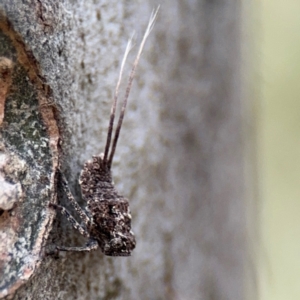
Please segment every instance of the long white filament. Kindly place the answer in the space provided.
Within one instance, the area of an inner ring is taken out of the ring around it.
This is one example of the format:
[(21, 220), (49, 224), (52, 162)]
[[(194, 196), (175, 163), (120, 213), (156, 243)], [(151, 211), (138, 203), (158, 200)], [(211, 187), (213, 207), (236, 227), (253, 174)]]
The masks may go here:
[(118, 98), (119, 90), (120, 85), (124, 68), (127, 57), (129, 53), (132, 48), (132, 44), (133, 34), (127, 44), (123, 58), (120, 70), (117, 84), (115, 90), (113, 105), (112, 104), (111, 110), (107, 138), (103, 160), (106, 161), (107, 159), (110, 146), (112, 133), (113, 129), (115, 115)]
[[(108, 161), (108, 167), (110, 168), (111, 166), (115, 151), (122, 124), (129, 95), (132, 84), (135, 74), (136, 69), (147, 38), (153, 28), (157, 15), (159, 9), (159, 5), (156, 10), (151, 13), (150, 19), (141, 43), (136, 57), (129, 77), (127, 86), (121, 110), (120, 115), (114, 137), (111, 152)], [(118, 89), (118, 84), (117, 87)]]

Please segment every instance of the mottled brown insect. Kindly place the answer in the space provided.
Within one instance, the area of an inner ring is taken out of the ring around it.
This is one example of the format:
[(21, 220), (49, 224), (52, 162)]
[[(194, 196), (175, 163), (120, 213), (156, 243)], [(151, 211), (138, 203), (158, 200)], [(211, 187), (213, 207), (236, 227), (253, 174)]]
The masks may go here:
[(112, 106), (104, 154), (97, 156), (93, 156), (93, 159), (85, 163), (79, 179), (82, 196), (87, 205), (85, 211), (81, 208), (72, 195), (69, 188), (66, 180), (63, 174), (61, 174), (61, 180), (68, 199), (78, 214), (84, 226), (80, 225), (64, 207), (56, 204), (50, 204), (51, 207), (61, 211), (62, 214), (66, 216), (76, 230), (89, 239), (85, 246), (81, 247), (68, 247), (56, 246), (57, 251), (90, 251), (98, 248), (99, 245), (104, 254), (110, 256), (130, 256), (136, 244), (135, 237), (131, 229), (131, 217), (128, 200), (118, 193), (113, 184), (111, 170), (112, 163), (125, 112), (127, 101), (137, 65), (143, 49), (145, 42), (153, 27), (159, 7), (152, 14), (130, 74), (118, 122), (111, 146), (111, 141), (114, 124), (114, 120), (118, 97), (118, 93), (124, 66), (128, 54), (131, 48), (131, 40), (128, 42), (123, 60)]

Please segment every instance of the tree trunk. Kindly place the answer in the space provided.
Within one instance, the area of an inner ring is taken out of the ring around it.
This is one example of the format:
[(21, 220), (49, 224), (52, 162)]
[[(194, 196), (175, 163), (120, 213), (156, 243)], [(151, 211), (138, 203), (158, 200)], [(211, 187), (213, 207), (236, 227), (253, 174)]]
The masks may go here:
[[(7, 196), (1, 196), (0, 237), (0, 296), (19, 299), (245, 299), (247, 279), (246, 207), (243, 175), (241, 81), (239, 72), (240, 60), (240, 1), (166, 1), (161, 5), (157, 21), (147, 43), (138, 67), (113, 165), (113, 175), (117, 189), (129, 199), (132, 215), (132, 226), (137, 238), (137, 246), (131, 257), (106, 257), (99, 251), (88, 253), (61, 253), (58, 259), (44, 254), (54, 244), (69, 246), (83, 245), (85, 241), (71, 227), (65, 218), (48, 207), (49, 202), (67, 203), (54, 174), (60, 162), (75, 196), (83, 207), (78, 182), (79, 173), (85, 161), (103, 152), (111, 104), (125, 45), (132, 32), (137, 31), (135, 44), (139, 44), (152, 10), (160, 2), (110, 1), (33, 1), (1, 0), (0, 5), (0, 56), (11, 60), (13, 67), (3, 67), (0, 100), (4, 116), (0, 129), (0, 185)], [(128, 58), (131, 66), (137, 46)], [(124, 73), (127, 79), (129, 68)]]

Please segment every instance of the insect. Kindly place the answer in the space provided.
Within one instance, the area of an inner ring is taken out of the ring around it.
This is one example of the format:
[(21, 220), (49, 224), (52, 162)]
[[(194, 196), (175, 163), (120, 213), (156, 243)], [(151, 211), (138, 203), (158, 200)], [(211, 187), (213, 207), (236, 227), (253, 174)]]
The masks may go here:
[(107, 137), (104, 153), (97, 156), (93, 156), (93, 159), (86, 162), (80, 175), (79, 182), (83, 199), (87, 202), (86, 210), (83, 210), (76, 201), (71, 193), (64, 175), (60, 172), (62, 181), (62, 185), (68, 199), (78, 214), (81, 220), (84, 225), (80, 225), (67, 209), (62, 206), (50, 203), (50, 207), (60, 211), (65, 216), (75, 229), (79, 231), (82, 235), (88, 238), (88, 242), (82, 247), (70, 247), (56, 246), (56, 251), (78, 251), (82, 252), (94, 250), (99, 247), (105, 255), (112, 256), (130, 256), (132, 251), (136, 245), (135, 237), (131, 229), (131, 217), (128, 200), (118, 193), (113, 184), (112, 179), (111, 167), (126, 108), (128, 98), (135, 73), (145, 42), (153, 27), (158, 12), (159, 6), (151, 15), (149, 22), (141, 43), (130, 74), (117, 126), (112, 141), (112, 136), (119, 89), (125, 62), (132, 45), (132, 38), (128, 42), (122, 62), (119, 76), (115, 91), (113, 102), (110, 115)]

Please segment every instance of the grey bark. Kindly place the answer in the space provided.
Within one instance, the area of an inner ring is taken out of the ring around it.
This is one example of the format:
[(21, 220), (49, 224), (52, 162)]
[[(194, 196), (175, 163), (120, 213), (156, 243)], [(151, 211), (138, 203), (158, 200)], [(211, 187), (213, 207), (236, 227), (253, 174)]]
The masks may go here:
[[(45, 255), (45, 248), (54, 244), (67, 245), (82, 245), (84, 241), (61, 216), (56, 215), (47, 207), (50, 201), (66, 202), (55, 181), (54, 175), (59, 160), (75, 195), (80, 203), (80, 192), (77, 179), (84, 161), (103, 151), (111, 102), (125, 45), (133, 30), (137, 32), (137, 44), (141, 38), (152, 10), (159, 1), (33, 1), (0, 1), (2, 38), (0, 47), (1, 55), (13, 60), (17, 74), (6, 103), (2, 128), (2, 151), (10, 163), (16, 155), (16, 162), (0, 169), (12, 184), (20, 184), (23, 192), (12, 209), (5, 211), (0, 218), (0, 230), (18, 242), (4, 249), (5, 254), (13, 252), (13, 259), (3, 259), (0, 264), (2, 289), (0, 293), (14, 299), (240, 299), (246, 299), (248, 248), (246, 229), (246, 206), (243, 173), (242, 98), (240, 72), (240, 1), (164, 1), (161, 6), (158, 19), (149, 39), (138, 68), (113, 166), (113, 173), (117, 189), (130, 200), (133, 228), (137, 238), (137, 247), (130, 258), (105, 258), (100, 251), (89, 253), (67, 253), (56, 259)], [(26, 102), (25, 112), (35, 113), (39, 131), (36, 154), (30, 159), (26, 145), (32, 143), (32, 136), (26, 135), (27, 127), (17, 123), (18, 134), (24, 131), (24, 139), (4, 139), (13, 135), (12, 123), (22, 122), (22, 116), (9, 118), (10, 114), (19, 114), (14, 101)], [(16, 210), (18, 218), (14, 232), (6, 232)], [(43, 139), (47, 146), (43, 153), (41, 143)], [(23, 90), (16, 89), (25, 81)], [(24, 99), (17, 96), (15, 88)], [(133, 55), (128, 58), (132, 63)]]

